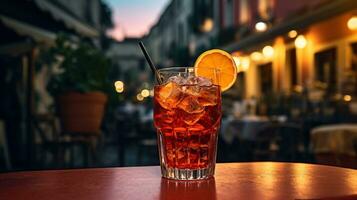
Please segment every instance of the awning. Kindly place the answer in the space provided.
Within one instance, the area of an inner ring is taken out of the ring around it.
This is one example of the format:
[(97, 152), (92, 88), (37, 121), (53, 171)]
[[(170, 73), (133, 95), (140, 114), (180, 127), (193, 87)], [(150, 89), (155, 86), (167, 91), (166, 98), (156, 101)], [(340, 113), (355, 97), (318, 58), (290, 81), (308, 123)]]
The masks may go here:
[(280, 35), (286, 34), (288, 32), (293, 29), (299, 30), (309, 26), (310, 25), (328, 18), (339, 14), (348, 11), (353, 10), (357, 8), (357, 0), (337, 0), (331, 2), (326, 5), (316, 9), (306, 14), (297, 17), (282, 23), (274, 26), (270, 29), (265, 32), (261, 33), (254, 34), (226, 46), (220, 47), (223, 49), (230, 52), (245, 49), (264, 42), (271, 40)]
[(6, 26), (13, 30), (18, 34), (22, 36), (28, 36), (35, 40), (36, 42), (41, 43), (48, 45), (53, 45), (56, 39), (56, 34), (53, 33), (48, 31), (34, 26), (2, 15), (0, 15), (0, 21)]
[(94, 28), (82, 22), (64, 11), (48, 1), (42, 0), (34, 0), (38, 7), (43, 10), (49, 12), (54, 18), (54, 19), (62, 21), (69, 28), (74, 30), (80, 34), (84, 36), (91, 37), (98, 37), (99, 35), (99, 31)]

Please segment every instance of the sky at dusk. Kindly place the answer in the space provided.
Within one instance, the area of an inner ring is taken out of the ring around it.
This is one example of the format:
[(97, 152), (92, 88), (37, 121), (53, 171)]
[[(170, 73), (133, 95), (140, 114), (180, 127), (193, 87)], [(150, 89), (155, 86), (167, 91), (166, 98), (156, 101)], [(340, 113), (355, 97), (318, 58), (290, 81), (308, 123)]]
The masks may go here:
[(112, 8), (113, 14), (113, 21), (116, 27), (108, 33), (117, 40), (122, 40), (124, 36), (131, 37), (139, 37), (144, 35), (157, 20), (160, 14), (166, 6), (170, 0), (104, 0)]

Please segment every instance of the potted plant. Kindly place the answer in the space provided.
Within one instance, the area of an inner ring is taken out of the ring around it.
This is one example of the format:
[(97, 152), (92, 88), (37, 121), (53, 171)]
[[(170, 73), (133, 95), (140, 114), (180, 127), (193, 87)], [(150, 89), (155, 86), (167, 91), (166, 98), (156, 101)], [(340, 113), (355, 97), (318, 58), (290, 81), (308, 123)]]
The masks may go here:
[(108, 59), (97, 49), (89, 44), (83, 42), (75, 43), (69, 41), (67, 37), (60, 35), (57, 40), (55, 46), (48, 50), (43, 57), (45, 61), (54, 73), (51, 77), (47, 86), (47, 90), (55, 99), (58, 114), (62, 125), (62, 129), (66, 132), (95, 133), (99, 132), (104, 112), (105, 105), (107, 101), (107, 96), (104, 92), (107, 84), (107, 76), (110, 64)]

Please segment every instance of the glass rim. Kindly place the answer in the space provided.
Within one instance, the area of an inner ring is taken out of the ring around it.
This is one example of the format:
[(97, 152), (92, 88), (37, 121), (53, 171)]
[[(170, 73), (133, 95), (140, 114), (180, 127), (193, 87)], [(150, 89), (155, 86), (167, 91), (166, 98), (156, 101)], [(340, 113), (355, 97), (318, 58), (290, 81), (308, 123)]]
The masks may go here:
[[(194, 71), (194, 67), (190, 66), (176, 66), (174, 67), (170, 67), (162, 68), (157, 70), (159, 74), (160, 73), (169, 73), (181, 70), (189, 69), (193, 69), (192, 73)], [(205, 69), (209, 70), (213, 70), (220, 73), (220, 69), (215, 68), (211, 67), (205, 67)]]

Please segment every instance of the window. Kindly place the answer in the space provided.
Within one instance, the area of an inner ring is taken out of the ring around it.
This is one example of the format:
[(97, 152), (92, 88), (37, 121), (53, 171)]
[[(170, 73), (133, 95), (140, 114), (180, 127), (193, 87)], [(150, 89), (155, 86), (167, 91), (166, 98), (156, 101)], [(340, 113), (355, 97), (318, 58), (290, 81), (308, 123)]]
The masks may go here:
[(239, 14), (240, 12), (239, 20), (240, 24), (247, 24), (249, 21), (249, 9), (248, 0), (241, 0), (240, 3), (240, 9)]
[(258, 65), (258, 71), (260, 79), (260, 86), (261, 94), (266, 95), (270, 95), (273, 90), (273, 83), (272, 64), (271, 62), (266, 64), (260, 65)]
[(351, 94), (355, 96), (357, 95), (357, 41), (356, 43), (352, 43), (350, 46), (351, 54), (351, 58), (350, 63), (351, 61), (350, 69), (348, 69), (345, 73), (344, 79), (343, 82), (343, 93), (352, 95)]
[(286, 55), (286, 70), (289, 77), (288, 77), (290, 88), (293, 88), (296, 84), (297, 86), (297, 63), (296, 50), (294, 47), (293, 49), (287, 50)]
[(274, 5), (274, 0), (259, 0), (258, 3), (258, 8), (259, 16), (264, 20), (270, 21), (273, 17)]
[(243, 99), (245, 98), (245, 72), (239, 72), (237, 75), (237, 81), (236, 81), (238, 85), (237, 90), (239, 91), (237, 92), (239, 96), (238, 97), (238, 98)]
[(337, 77), (336, 60), (337, 56), (336, 55), (336, 48), (332, 48), (316, 53), (314, 57), (315, 59), (315, 80), (326, 85), (327, 89), (327, 91), (326, 92), (331, 94), (332, 93), (336, 92), (337, 88)]

